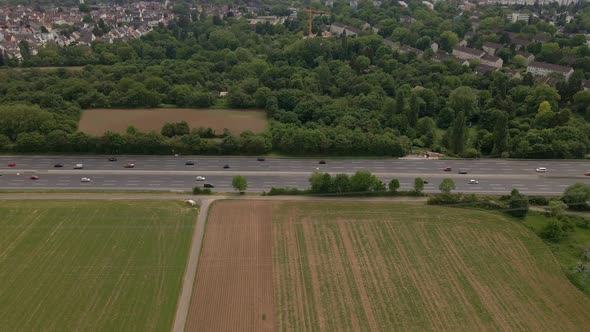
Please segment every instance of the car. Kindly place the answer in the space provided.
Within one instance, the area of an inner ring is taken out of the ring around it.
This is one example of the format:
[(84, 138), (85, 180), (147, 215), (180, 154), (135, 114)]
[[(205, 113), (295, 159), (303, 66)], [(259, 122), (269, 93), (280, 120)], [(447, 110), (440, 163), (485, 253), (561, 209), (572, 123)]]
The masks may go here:
[(447, 167), (443, 169), (443, 171), (448, 172), (452, 171), (452, 168), (451, 167)]
[(321, 160), (320, 159), (319, 164), (326, 164), (326, 161), (325, 160)]
[(60, 168), (64, 166), (62, 163), (57, 163), (55, 164), (54, 165), (55, 168)]
[(117, 158), (115, 157), (112, 157), (108, 158), (108, 161), (112, 162), (116, 162), (117, 160)]
[(590, 176), (590, 171), (587, 172), (583, 174), (586, 176)]
[(214, 185), (207, 183), (205, 183), (204, 186), (204, 188), (214, 188)]
[(75, 164), (73, 168), (76, 169), (82, 169), (84, 168), (83, 164)]
[(39, 176), (33, 175), (29, 177), (31, 178), (29, 179), (34, 180), (38, 180), (39, 178)]
[(263, 157), (259, 157), (258, 156), (257, 161), (265, 161), (265, 158)]
[(535, 171), (539, 173), (545, 173), (547, 170), (547, 168), (543, 167), (537, 167)]
[(469, 180), (469, 184), (476, 184), (480, 183), (476, 180), (473, 179)]
[(458, 170), (458, 174), (468, 174), (468, 172), (464, 170), (460, 170), (459, 172)]
[(124, 165), (124, 168), (134, 168), (135, 164), (131, 163), (128, 163)]
[(191, 165), (195, 165), (196, 164), (192, 161), (186, 161), (185, 164), (187, 166)]
[(425, 184), (428, 184), (430, 182), (426, 180), (423, 180), (424, 185)]
[(16, 163), (12, 162), (10, 163), (8, 163), (8, 167), (15, 167), (16, 165)]
[(225, 169), (229, 169), (230, 167), (230, 165), (228, 164), (226, 164), (222, 167)]
[(86, 177), (82, 177), (84, 178), (81, 178), (81, 182), (91, 182), (91, 179)]
[(197, 176), (196, 179), (196, 181), (205, 181), (206, 180), (205, 177), (201, 176)]

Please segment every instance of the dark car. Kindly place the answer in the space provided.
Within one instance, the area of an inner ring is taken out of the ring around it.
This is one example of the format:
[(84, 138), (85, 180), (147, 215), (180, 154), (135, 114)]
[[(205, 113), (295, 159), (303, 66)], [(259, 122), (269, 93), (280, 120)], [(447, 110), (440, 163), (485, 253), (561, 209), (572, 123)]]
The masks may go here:
[(204, 186), (204, 188), (214, 188), (214, 185), (207, 183), (205, 183)]
[(39, 178), (39, 176), (33, 175), (29, 178), (32, 180), (38, 180)]
[(188, 165), (193, 165), (196, 164), (192, 161), (187, 161), (186, 160), (185, 165), (190, 166)]
[(230, 168), (229, 164), (226, 164), (222, 167), (225, 169), (229, 169)]
[(109, 160), (107, 161), (113, 162), (117, 161), (117, 158), (113, 157), (111, 157), (107, 159)]
[(265, 158), (263, 157), (259, 157), (258, 156), (257, 161), (265, 161)]
[(468, 172), (464, 170), (461, 170), (457, 173), (460, 174), (468, 174)]
[(64, 167), (64, 165), (60, 163), (56, 163), (55, 165), (54, 163), (54, 167), (59, 168)]
[(424, 185), (425, 184), (426, 184), (430, 183), (426, 180), (423, 180)]
[(325, 160), (321, 160), (320, 159), (319, 164), (326, 164), (326, 161)]
[(16, 165), (17, 164), (13, 162), (9, 162), (11, 163), (8, 163), (8, 167), (15, 167)]
[(590, 176), (590, 171), (589, 171), (584, 174), (586, 176)]
[(452, 168), (451, 167), (447, 167), (442, 170), (446, 172), (452, 171)]

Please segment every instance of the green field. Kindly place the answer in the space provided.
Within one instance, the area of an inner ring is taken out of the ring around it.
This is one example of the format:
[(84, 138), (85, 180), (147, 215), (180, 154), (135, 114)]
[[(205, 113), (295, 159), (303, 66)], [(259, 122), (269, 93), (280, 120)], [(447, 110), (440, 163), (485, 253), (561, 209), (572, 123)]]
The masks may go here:
[(570, 283), (551, 251), (534, 233), (514, 220), (496, 213), (455, 208), (383, 203), (282, 202), (276, 204), (273, 213), (273, 250), (275, 319), (277, 330), (316, 331), (425, 331), (429, 330), (452, 331), (509, 330), (536, 331), (581, 331), (590, 326), (590, 299)]
[(180, 202), (162, 201), (0, 201), (0, 330), (8, 331), (168, 331), (172, 325), (194, 225), (198, 210), (184, 206)]

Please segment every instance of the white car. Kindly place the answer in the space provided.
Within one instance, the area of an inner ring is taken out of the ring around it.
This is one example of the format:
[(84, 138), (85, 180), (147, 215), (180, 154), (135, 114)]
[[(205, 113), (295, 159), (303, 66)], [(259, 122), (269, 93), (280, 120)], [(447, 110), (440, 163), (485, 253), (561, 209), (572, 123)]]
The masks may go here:
[(476, 184), (480, 183), (476, 180), (473, 179), (469, 180), (469, 184)]
[(196, 179), (196, 181), (205, 181), (206, 180), (205, 177), (201, 176), (197, 176)]
[(85, 178), (81, 178), (81, 182), (91, 182), (91, 179), (89, 178), (83, 177)]
[(76, 169), (82, 169), (84, 168), (83, 164), (75, 164), (73, 168)]
[(543, 167), (539, 167), (538, 169), (537, 167), (535, 171), (541, 173), (545, 173), (547, 170), (547, 168)]

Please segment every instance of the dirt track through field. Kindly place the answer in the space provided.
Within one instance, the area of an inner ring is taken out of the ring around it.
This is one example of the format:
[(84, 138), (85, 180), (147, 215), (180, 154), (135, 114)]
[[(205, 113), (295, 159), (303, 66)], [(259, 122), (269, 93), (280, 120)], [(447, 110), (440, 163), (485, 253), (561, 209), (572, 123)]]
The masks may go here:
[(214, 202), (209, 215), (204, 244), (199, 264), (186, 326), (186, 331), (272, 331), (274, 327), (273, 297), (272, 235), (271, 228), (272, 207), (270, 202), (237, 201)]

